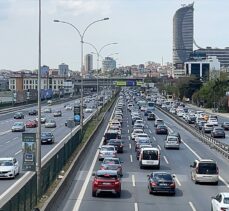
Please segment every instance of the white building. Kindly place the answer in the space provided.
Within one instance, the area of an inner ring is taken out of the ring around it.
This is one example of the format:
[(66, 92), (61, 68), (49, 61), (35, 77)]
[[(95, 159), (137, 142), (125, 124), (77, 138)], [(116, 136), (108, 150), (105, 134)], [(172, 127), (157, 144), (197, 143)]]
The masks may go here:
[(198, 78), (205, 80), (210, 80), (219, 77), (220, 73), (220, 63), (216, 56), (208, 56), (206, 59), (196, 60), (185, 62), (185, 69), (186, 75), (193, 75), (197, 77)]

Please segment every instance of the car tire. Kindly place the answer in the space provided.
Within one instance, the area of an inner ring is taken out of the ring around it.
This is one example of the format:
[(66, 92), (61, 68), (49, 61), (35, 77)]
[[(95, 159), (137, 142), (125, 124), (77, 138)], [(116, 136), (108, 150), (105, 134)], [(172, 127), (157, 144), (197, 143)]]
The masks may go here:
[(96, 191), (92, 191), (92, 197), (96, 197)]
[(217, 186), (218, 185), (218, 181), (213, 184)]
[(138, 165), (140, 165), (140, 169), (143, 169), (143, 167), (141, 163)]
[(116, 193), (117, 198), (120, 198), (121, 196), (121, 191), (120, 191)]

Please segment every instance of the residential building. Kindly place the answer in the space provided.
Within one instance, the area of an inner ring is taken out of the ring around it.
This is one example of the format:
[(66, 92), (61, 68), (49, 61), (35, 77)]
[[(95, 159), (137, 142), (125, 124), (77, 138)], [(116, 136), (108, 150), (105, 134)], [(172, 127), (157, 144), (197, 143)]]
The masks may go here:
[(186, 62), (193, 51), (193, 40), (194, 42), (193, 35), (194, 32), (193, 27), (194, 29), (193, 13), (194, 9), (193, 8), (193, 4), (189, 4), (189, 5), (184, 6), (177, 10), (173, 18), (173, 77), (179, 77), (185, 75), (184, 66), (184, 62)]

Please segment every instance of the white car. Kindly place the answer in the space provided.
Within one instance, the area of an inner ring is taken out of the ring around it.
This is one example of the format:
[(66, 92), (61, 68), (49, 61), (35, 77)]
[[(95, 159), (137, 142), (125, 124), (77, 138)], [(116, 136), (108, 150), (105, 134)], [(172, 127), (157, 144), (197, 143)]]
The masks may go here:
[(67, 105), (65, 108), (65, 110), (72, 110), (72, 106), (71, 105)]
[(92, 113), (93, 111), (93, 109), (91, 108), (86, 108), (85, 111), (85, 113)]
[(131, 134), (131, 139), (134, 140), (136, 135), (136, 134), (140, 134), (144, 133), (143, 130), (144, 129), (134, 129), (132, 133)]
[(229, 210), (229, 192), (223, 192), (216, 195), (217, 196), (212, 197), (211, 206), (211, 211), (220, 211), (224, 210), (225, 211)]
[(107, 157), (117, 157), (117, 152), (115, 148), (115, 146), (109, 145), (103, 145), (98, 149), (100, 149), (99, 154), (99, 160), (102, 160)]
[(215, 125), (213, 126), (218, 126), (218, 120), (215, 118), (209, 118), (207, 122), (208, 123)]
[(19, 164), (17, 160), (16, 159), (16, 158), (11, 157), (8, 157), (4, 158), (0, 158), (0, 178), (15, 178), (15, 176), (19, 174), (20, 170)]

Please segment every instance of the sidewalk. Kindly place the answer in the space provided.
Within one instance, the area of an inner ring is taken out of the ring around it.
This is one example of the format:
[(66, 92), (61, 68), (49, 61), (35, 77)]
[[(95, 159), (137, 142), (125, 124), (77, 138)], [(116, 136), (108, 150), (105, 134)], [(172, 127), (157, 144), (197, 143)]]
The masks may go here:
[(205, 111), (207, 113), (220, 116), (222, 117), (229, 118), (229, 113), (222, 113), (216, 112), (212, 112), (212, 109), (208, 109), (201, 107), (196, 106), (191, 104), (187, 104), (188, 107), (199, 110)]

